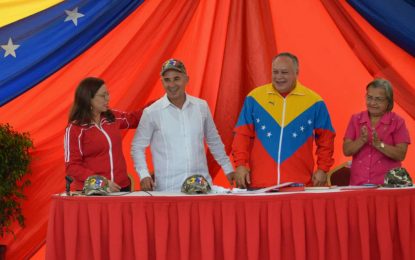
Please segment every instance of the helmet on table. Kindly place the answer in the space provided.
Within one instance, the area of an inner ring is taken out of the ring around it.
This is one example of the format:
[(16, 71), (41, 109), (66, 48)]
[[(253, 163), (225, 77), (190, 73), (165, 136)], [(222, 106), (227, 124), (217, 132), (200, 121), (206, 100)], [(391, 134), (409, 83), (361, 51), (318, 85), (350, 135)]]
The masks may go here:
[(400, 167), (398, 168), (394, 168), (388, 171), (384, 179), (384, 187), (408, 187), (413, 186), (413, 183), (411, 178), (408, 172), (407, 172), (405, 168)]
[(85, 180), (83, 189), (83, 193), (86, 195), (108, 195), (110, 192), (108, 179), (103, 176), (97, 175), (92, 175), (94, 176), (90, 176)]
[(209, 183), (204, 176), (200, 175), (193, 175), (185, 179), (182, 185), (181, 191), (184, 193), (189, 194), (205, 194), (212, 190)]

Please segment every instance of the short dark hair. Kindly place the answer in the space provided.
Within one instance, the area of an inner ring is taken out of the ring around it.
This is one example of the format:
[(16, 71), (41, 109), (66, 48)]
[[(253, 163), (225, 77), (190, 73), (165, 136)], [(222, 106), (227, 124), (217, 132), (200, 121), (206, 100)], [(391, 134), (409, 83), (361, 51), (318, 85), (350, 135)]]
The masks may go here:
[(377, 78), (372, 81), (366, 86), (366, 92), (369, 87), (376, 88), (381, 88), (385, 90), (386, 100), (387, 98), (388, 104), (387, 111), (392, 111), (394, 104), (393, 90), (392, 85), (388, 80), (381, 78)]
[[(97, 92), (105, 83), (102, 79), (93, 77), (89, 77), (82, 80), (79, 84), (75, 92), (74, 98), (74, 102), (71, 109), (68, 121), (79, 125), (84, 124), (92, 124), (92, 119), (91, 100)], [(115, 119), (115, 117), (111, 110), (106, 110), (108, 111), (101, 113), (109, 122), (113, 122)]]
[(299, 61), (297, 57), (293, 54), (288, 52), (284, 52), (280, 53), (274, 57), (272, 61), (273, 61), (279, 57), (287, 57), (291, 59), (293, 63), (297, 73), (298, 73), (299, 69)]

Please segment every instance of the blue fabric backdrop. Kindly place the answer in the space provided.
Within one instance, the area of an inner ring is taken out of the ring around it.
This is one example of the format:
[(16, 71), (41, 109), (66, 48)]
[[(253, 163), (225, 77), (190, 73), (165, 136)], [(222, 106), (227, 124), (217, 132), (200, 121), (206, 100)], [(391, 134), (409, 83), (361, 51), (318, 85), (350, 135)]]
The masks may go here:
[(361, 15), (379, 31), (413, 56), (415, 56), (415, 0), (409, 0), (401, 1), (397, 0), (348, 0), (348, 3), (352, 5)]

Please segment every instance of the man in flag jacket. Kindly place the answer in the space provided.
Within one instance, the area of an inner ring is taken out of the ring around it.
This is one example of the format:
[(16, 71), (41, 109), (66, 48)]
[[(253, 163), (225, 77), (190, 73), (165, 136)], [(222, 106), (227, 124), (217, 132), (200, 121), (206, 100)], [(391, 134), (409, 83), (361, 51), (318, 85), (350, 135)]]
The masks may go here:
[[(298, 58), (290, 53), (281, 53), (272, 60), (272, 83), (267, 84), (256, 88), (247, 95), (234, 130), (235, 134), (232, 147), (236, 169), (233, 179), (237, 187), (261, 188), (292, 181), (317, 186), (325, 185), (327, 178), (326, 174), (334, 163), (333, 156), (335, 134), (326, 105), (320, 96), (297, 81), (298, 71)], [(316, 145), (316, 170), (314, 170), (313, 141)]]

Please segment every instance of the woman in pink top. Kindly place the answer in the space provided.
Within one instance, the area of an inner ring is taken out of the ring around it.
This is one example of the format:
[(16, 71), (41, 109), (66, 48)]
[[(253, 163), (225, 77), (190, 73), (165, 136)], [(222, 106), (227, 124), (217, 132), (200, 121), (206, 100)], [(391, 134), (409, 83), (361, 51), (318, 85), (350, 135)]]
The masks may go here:
[(384, 176), (390, 169), (401, 166), (401, 162), (405, 159), (408, 145), (410, 142), (409, 134), (403, 119), (392, 111), (394, 103), (392, 86), (390, 82), (384, 79), (375, 79), (366, 86), (366, 104), (367, 110), (353, 115), (350, 121), (344, 137), (343, 152), (345, 156), (352, 156), (350, 185), (377, 184), (383, 184), (384, 180)]

